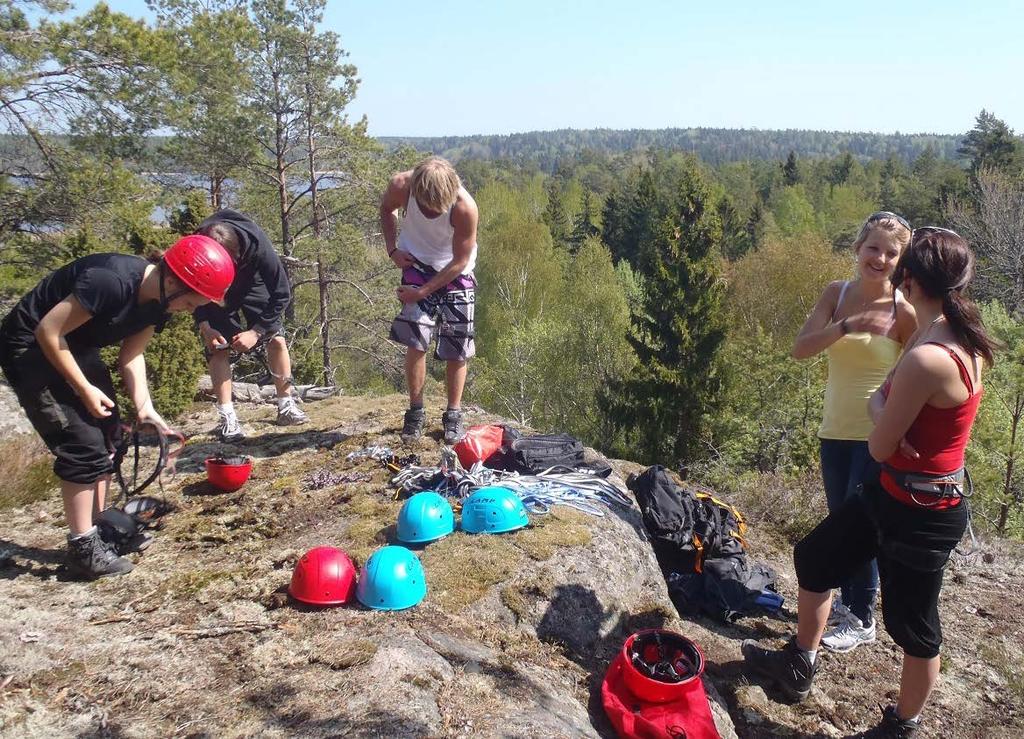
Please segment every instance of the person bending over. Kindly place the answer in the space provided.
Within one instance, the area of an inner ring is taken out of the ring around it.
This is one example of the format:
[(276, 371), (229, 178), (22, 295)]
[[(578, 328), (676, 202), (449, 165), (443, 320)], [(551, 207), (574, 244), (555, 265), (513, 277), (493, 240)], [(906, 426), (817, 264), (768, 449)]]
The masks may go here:
[(204, 345), (219, 417), (217, 433), (222, 442), (239, 442), (245, 435), (233, 406), (230, 350), (245, 354), (261, 343), (266, 343), (270, 370), (276, 387), (279, 425), (304, 424), (309, 420), (294, 399), (290, 357), (282, 323), (283, 314), (291, 299), (290, 285), (286, 271), (267, 234), (247, 216), (229, 209), (222, 209), (201, 223), (197, 232), (214, 239), (231, 254), (235, 262), (237, 275), (222, 305), (207, 305), (196, 310), (194, 314)]
[[(432, 331), (437, 333), (435, 358), (446, 361), (447, 410), (441, 415), (445, 443), (452, 444), (464, 435), (461, 410), (461, 402), (467, 371), (467, 360), (475, 355), (474, 333), (475, 279), (473, 273), (477, 255), (477, 206), (450, 163), (440, 157), (431, 157), (420, 163), (415, 169), (398, 173), (392, 177), (380, 204), (380, 220), (388, 256), (402, 271), (401, 285), (396, 292), (403, 307), (391, 326), (390, 338), (406, 347), (405, 370), (410, 404), (404, 419), (402, 439), (408, 441), (421, 436), (425, 419), (423, 396), (426, 372), (426, 353), (430, 345)], [(400, 230), (396, 211), (402, 209), (403, 213)]]
[(155, 331), (161, 331), (171, 312), (190, 311), (211, 301), (222, 299), (235, 274), (231, 258), (221, 246), (205, 236), (187, 236), (175, 243), (156, 263), (134, 255), (103, 253), (82, 257), (49, 274), (19, 301), (3, 320), (0, 332), (0, 366), (32, 424), (55, 457), (53, 469), (60, 481), (66, 521), (69, 529), (66, 565), (72, 576), (89, 579), (129, 572), (133, 565), (102, 540), (95, 522), (104, 508), (113, 470), (112, 453), (120, 432), (119, 411), (110, 373), (100, 356), (100, 347), (120, 344), (117, 366), (141, 421), (150, 421), (165, 431), (169, 428), (154, 408), (148, 388), (143, 352)]

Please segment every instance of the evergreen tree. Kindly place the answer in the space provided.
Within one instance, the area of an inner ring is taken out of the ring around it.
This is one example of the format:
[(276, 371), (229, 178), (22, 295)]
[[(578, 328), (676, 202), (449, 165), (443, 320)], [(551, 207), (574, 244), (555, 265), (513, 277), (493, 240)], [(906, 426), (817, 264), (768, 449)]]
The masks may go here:
[(557, 178), (551, 178), (546, 189), (548, 197), (547, 203), (544, 213), (544, 221), (551, 233), (552, 240), (557, 244), (564, 244), (569, 238), (569, 219), (564, 207), (562, 196), (562, 188)]
[(1019, 140), (1005, 122), (983, 109), (976, 119), (976, 125), (965, 137), (958, 151), (959, 156), (969, 160), (972, 174), (976, 174), (983, 166), (1003, 171), (1017, 171), (1020, 166), (1020, 153), (1021, 145)]
[(612, 419), (636, 436), (638, 455), (648, 462), (674, 463), (691, 461), (700, 454), (709, 438), (710, 421), (719, 403), (721, 388), (719, 352), (726, 333), (722, 302), (724, 287), (718, 264), (721, 247), (721, 225), (708, 187), (695, 169), (685, 175), (678, 189), (679, 210), (673, 217), (659, 220), (641, 242), (637, 262), (646, 282), (642, 311), (632, 316), (633, 334), (630, 340), (639, 360), (629, 377), (615, 385), (609, 400)]
[(767, 212), (763, 202), (760, 198), (756, 198), (745, 226), (748, 241), (751, 249), (755, 250), (760, 247), (764, 240), (766, 232), (766, 216)]
[(625, 236), (626, 200), (619, 190), (612, 190), (606, 198), (602, 210), (601, 240), (608, 248), (612, 255), (614, 260), (619, 260), (624, 250), (623, 246)]
[(801, 179), (795, 152), (791, 150), (785, 162), (782, 166), (783, 182), (784, 186), (792, 186), (800, 183)]
[(722, 242), (723, 256), (731, 261), (740, 258), (751, 248), (752, 244), (749, 233), (731, 198), (726, 195), (721, 198), (717, 205), (717, 210), (722, 226)]
[(880, 173), (880, 179), (879, 202), (881, 209), (890, 211), (898, 212), (899, 180), (901, 173), (901, 168), (899, 162), (894, 156), (890, 156), (886, 161)]
[(641, 175), (636, 188), (629, 202), (623, 228), (623, 240), (620, 246), (621, 252), (613, 255), (617, 258), (624, 258), (635, 265), (641, 245), (650, 237), (652, 226), (658, 218), (658, 196), (651, 171), (646, 169)]
[(568, 240), (573, 253), (577, 253), (585, 241), (600, 234), (600, 229), (594, 223), (596, 214), (590, 190), (584, 190), (583, 195), (581, 209), (574, 221), (573, 228)]

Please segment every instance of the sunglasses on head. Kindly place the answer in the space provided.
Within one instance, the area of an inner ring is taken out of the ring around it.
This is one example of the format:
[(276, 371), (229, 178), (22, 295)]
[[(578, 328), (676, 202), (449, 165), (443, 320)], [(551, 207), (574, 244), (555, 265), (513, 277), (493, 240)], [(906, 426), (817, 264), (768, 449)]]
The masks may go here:
[(924, 236), (936, 233), (942, 233), (949, 234), (957, 238), (962, 240), (962, 238), (959, 234), (952, 230), (947, 228), (934, 226), (924, 226), (913, 230), (911, 238), (912, 244), (918, 236)]
[(884, 220), (894, 220), (909, 231), (913, 230), (907, 220), (901, 216), (892, 212), (886, 211), (879, 211), (869, 216), (867, 220), (868, 223), (876, 222)]

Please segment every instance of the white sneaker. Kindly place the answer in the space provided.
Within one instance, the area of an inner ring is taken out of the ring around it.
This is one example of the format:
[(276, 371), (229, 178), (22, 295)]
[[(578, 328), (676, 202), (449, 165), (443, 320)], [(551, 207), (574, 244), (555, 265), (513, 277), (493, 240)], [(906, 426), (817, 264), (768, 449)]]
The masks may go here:
[(847, 611), (848, 617), (830, 630), (822, 637), (821, 644), (829, 650), (837, 652), (847, 652), (863, 644), (873, 643), (876, 639), (876, 624), (873, 620), (866, 628), (860, 619)]
[(287, 397), (279, 402), (278, 409), (277, 424), (281, 426), (296, 425), (304, 424), (308, 422), (308, 417), (298, 406), (293, 397)]
[(232, 443), (244, 439), (246, 435), (241, 426), (237, 417), (234, 413), (228, 414), (220, 413), (217, 434), (222, 443)]
[(829, 617), (827, 623), (828, 627), (835, 627), (849, 620), (853, 615), (845, 604), (842, 603), (841, 596), (837, 593), (834, 597)]

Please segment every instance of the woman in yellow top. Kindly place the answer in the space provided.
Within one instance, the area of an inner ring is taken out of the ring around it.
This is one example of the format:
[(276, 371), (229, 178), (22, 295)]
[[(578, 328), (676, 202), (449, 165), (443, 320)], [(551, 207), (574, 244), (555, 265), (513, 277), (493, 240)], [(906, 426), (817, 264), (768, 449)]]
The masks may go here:
[[(792, 356), (797, 359), (810, 358), (824, 351), (829, 359), (823, 418), (819, 432), (823, 480), (829, 512), (837, 510), (850, 497), (859, 493), (860, 485), (875, 464), (869, 455), (867, 440), (873, 427), (868, 410), (868, 400), (886, 377), (917, 325), (913, 309), (889, 281), (901, 254), (911, 239), (911, 228), (905, 219), (891, 212), (877, 212), (866, 220), (853, 244), (857, 262), (857, 278), (851, 281), (834, 281), (827, 286), (795, 340)], [(875, 639), (874, 601), (878, 588), (878, 565), (872, 560), (841, 588), (841, 601), (834, 606), (829, 629), (821, 643), (831, 650), (844, 652)]]

